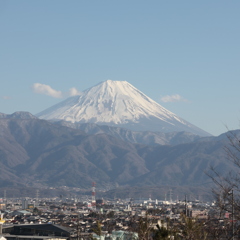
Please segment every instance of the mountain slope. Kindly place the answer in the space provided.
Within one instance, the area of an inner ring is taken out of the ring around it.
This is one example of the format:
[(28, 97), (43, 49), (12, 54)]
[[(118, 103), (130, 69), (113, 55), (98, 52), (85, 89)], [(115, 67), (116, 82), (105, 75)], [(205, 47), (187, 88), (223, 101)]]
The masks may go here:
[(189, 132), (173, 132), (165, 133), (161, 132), (139, 131), (132, 131), (128, 129), (124, 128), (115, 127), (106, 125), (99, 125), (92, 123), (82, 123), (76, 122), (74, 123), (61, 120), (62, 121), (55, 121), (54, 123), (59, 125), (82, 130), (87, 134), (95, 135), (100, 134), (106, 134), (122, 140), (126, 142), (136, 143), (148, 145), (174, 145), (193, 142), (201, 138), (200, 136)]
[(51, 120), (63, 120), (72, 122), (93, 123), (122, 127), (138, 131), (178, 132), (183, 131), (191, 132), (198, 135), (204, 136), (211, 135), (177, 116), (160, 105), (144, 94), (126, 81), (116, 81), (108, 80), (97, 85), (82, 92), (81, 95), (72, 97), (41, 112), (37, 116), (42, 119)]
[(92, 181), (96, 181), (103, 186), (112, 182), (116, 182), (123, 183), (148, 171), (144, 165), (144, 160), (138, 155), (135, 146), (109, 136), (102, 134), (97, 136), (87, 135), (79, 130), (55, 125), (45, 120), (33, 119), (20, 119), (2, 118), (0, 121), (0, 140), (1, 144), (0, 149), (0, 160), (1, 172), (0, 179), (8, 182), (4, 183), (10, 185), (20, 184), (28, 186), (69, 186), (88, 187)]
[(79, 130), (56, 125), (44, 120), (34, 119), (24, 119), (0, 118), (0, 172), (1, 186), (11, 185), (34, 186), (38, 187), (45, 186), (64, 186), (88, 188), (92, 181), (97, 182), (99, 187), (113, 186), (118, 185), (122, 186), (131, 185), (149, 185), (156, 186), (165, 185), (180, 186), (199, 185), (209, 180), (204, 171), (208, 171), (211, 164), (216, 167), (223, 173), (234, 168), (231, 162), (227, 161), (224, 148), (227, 144), (227, 138), (223, 136), (208, 138), (207, 140), (173, 146), (148, 146), (140, 144), (134, 144), (120, 140), (106, 134), (88, 135)]

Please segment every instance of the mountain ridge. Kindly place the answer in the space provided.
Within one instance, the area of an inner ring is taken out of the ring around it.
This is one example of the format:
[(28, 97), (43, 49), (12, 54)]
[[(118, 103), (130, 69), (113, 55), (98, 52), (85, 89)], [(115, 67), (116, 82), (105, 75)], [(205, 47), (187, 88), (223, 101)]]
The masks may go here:
[(62, 120), (60, 121), (52, 122), (59, 125), (82, 130), (87, 134), (95, 135), (104, 133), (105, 134), (113, 136), (126, 142), (136, 143), (140, 144), (151, 145), (174, 145), (196, 141), (202, 137), (189, 132), (174, 132), (164, 133), (160, 132), (142, 131), (133, 131), (126, 128), (122, 128), (114, 126), (104, 125), (100, 125), (93, 123), (81, 123), (77, 122), (73, 123)]
[[(224, 150), (228, 140), (224, 135), (210, 138), (205, 141), (187, 143), (174, 146), (166, 145), (149, 146), (147, 145), (129, 143), (106, 134), (89, 135), (80, 130), (54, 124), (48, 121), (39, 119), (24, 119), (0, 118), (0, 176), (1, 182), (0, 187), (6, 186), (26, 186), (30, 187), (47, 186), (63, 186), (88, 188), (92, 181), (97, 182), (99, 187), (106, 187), (111, 185), (112, 188), (117, 185), (122, 186), (151, 186), (174, 185), (178, 186), (185, 185), (197, 185), (201, 184), (208, 179), (205, 173), (211, 165), (215, 166), (223, 173), (234, 168), (231, 162), (226, 160), (226, 154)], [(235, 132), (239, 134), (240, 130)]]

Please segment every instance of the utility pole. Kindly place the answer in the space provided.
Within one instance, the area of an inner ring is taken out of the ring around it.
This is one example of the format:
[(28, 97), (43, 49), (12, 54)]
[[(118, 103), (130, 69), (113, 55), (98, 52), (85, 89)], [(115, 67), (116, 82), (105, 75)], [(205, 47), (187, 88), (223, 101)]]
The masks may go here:
[(78, 215), (77, 226), (77, 240), (80, 240), (81, 231), (80, 224), (79, 216)]
[(229, 194), (227, 195), (231, 195), (231, 218), (232, 224), (231, 228), (232, 226), (231, 232), (232, 238), (230, 239), (234, 240), (235, 239), (234, 236), (235, 235), (234, 232), (234, 193), (233, 189), (227, 193)]
[(234, 240), (234, 197), (233, 188), (231, 193), (232, 197), (232, 240)]
[(187, 204), (186, 193), (185, 196), (185, 214), (187, 217)]

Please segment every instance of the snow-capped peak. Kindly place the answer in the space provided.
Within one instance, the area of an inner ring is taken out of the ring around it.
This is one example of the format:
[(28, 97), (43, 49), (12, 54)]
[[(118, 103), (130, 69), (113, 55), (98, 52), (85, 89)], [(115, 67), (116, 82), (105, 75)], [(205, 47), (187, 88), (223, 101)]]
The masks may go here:
[[(101, 124), (107, 124), (123, 126), (127, 127), (129, 124), (137, 126), (138, 123), (142, 126), (142, 122), (151, 121), (158, 125), (159, 123), (159, 131), (171, 131), (170, 128), (175, 129), (177, 125), (183, 125), (188, 128), (192, 125), (185, 121), (163, 107), (137, 89), (129, 83), (125, 81), (119, 81), (107, 80), (96, 85), (82, 92), (81, 95), (72, 97), (38, 114), (38, 117), (49, 120), (64, 120), (74, 122), (89, 122)], [(141, 130), (148, 130), (144, 128)]]

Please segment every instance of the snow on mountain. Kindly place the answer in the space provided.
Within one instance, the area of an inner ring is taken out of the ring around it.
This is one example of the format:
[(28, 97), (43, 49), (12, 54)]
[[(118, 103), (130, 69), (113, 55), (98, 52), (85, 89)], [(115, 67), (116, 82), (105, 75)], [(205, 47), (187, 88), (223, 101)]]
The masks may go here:
[(177, 131), (186, 131), (205, 136), (209, 134), (187, 122), (163, 107), (137, 89), (126, 81), (117, 81), (107, 80), (96, 85), (84, 91), (78, 96), (71, 97), (37, 114), (37, 117), (48, 120), (63, 120), (73, 122), (90, 122), (95, 123), (129, 128), (133, 130), (148, 131), (170, 132)]

